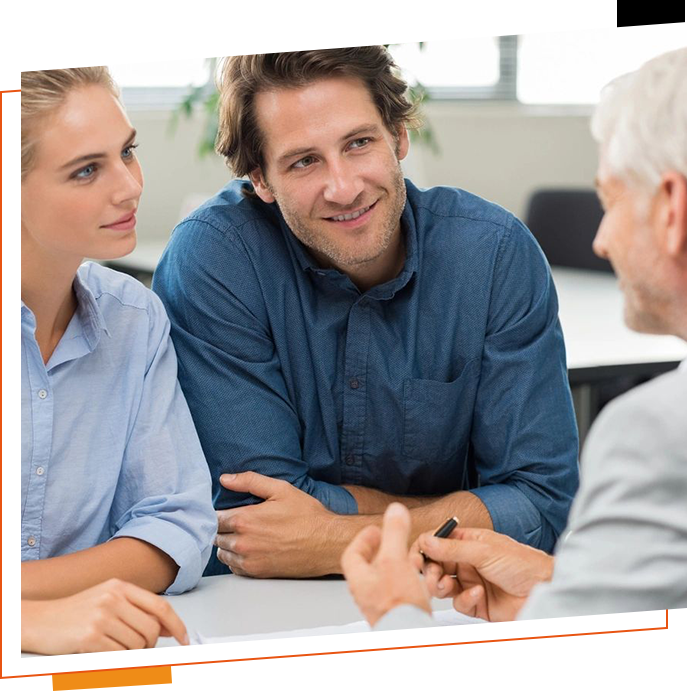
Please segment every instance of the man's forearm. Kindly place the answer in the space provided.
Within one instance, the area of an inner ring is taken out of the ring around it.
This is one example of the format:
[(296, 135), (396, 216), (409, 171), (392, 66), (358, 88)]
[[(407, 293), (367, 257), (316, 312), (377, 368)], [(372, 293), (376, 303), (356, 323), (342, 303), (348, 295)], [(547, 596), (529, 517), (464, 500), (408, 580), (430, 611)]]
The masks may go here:
[[(449, 516), (458, 516), (461, 527), (494, 528), (487, 508), (478, 497), (469, 492), (457, 492), (441, 497), (416, 498), (396, 497), (372, 490), (378, 495), (373, 499), (380, 502), (387, 497), (385, 506), (394, 501), (410, 500), (417, 503), (410, 510), (412, 522), (410, 539), (411, 543), (423, 532), (437, 529)], [(342, 553), (356, 534), (366, 526), (371, 524), (382, 525), (382, 513), (368, 513), (357, 515), (331, 515), (327, 524), (323, 526), (321, 548), (309, 555), (310, 559), (318, 560), (320, 573), (341, 573), (340, 561)], [(420, 503), (422, 499), (426, 499), (426, 503)]]
[(390, 503), (395, 502), (401, 503), (409, 509), (418, 508), (432, 503), (442, 498), (435, 496), (407, 496), (391, 495), (376, 489), (353, 485), (343, 485), (344, 488), (349, 491), (356, 501), (358, 505), (358, 514), (383, 514)]
[(164, 591), (176, 578), (178, 566), (169, 556), (149, 543), (132, 538), (122, 537), (72, 554), (40, 560), (22, 562), (22, 598), (35, 600), (61, 598), (79, 592), (111, 578), (119, 578), (156, 593)]

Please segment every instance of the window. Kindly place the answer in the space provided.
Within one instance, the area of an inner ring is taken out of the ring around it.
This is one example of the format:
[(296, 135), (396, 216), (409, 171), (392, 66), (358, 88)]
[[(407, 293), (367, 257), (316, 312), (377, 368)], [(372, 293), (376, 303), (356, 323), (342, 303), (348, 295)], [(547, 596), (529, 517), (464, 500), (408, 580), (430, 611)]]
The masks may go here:
[(600, 91), (604, 85), (617, 76), (635, 70), (648, 60), (672, 49), (687, 46), (687, 33), (683, 24), (661, 25), (562, 33), (524, 35), (519, 38), (517, 96), (519, 101), (529, 104), (592, 104), (598, 102)]
[[(594, 104), (604, 84), (619, 74), (636, 69), (645, 61), (665, 51), (687, 45), (684, 23), (625, 28), (496, 37), (473, 37), (423, 43), (392, 44), (389, 49), (410, 85), (423, 84), (432, 99), (489, 100), (519, 101), (525, 104)], [(189, 92), (189, 88), (201, 88), (210, 92), (213, 86), (209, 78), (214, 61), (200, 58), (193, 60), (179, 60), (155, 63), (111, 66), (113, 75), (122, 88), (125, 105), (134, 108), (175, 108)]]

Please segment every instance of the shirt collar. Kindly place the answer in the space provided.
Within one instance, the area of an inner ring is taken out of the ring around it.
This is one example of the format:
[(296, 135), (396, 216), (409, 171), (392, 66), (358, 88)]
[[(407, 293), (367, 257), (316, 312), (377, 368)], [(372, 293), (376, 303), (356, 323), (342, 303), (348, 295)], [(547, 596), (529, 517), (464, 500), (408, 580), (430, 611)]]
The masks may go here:
[(91, 350), (95, 349), (103, 332), (109, 337), (110, 336), (103, 313), (92, 291), (81, 277), (78, 271), (73, 284), (78, 304), (77, 311), (83, 330), (83, 334)]
[[(371, 288), (366, 294), (369, 298), (378, 299), (390, 299), (402, 288), (408, 283), (412, 275), (417, 271), (418, 261), (418, 247), (417, 230), (413, 213), (410, 205), (407, 200), (401, 217), (401, 231), (404, 235), (406, 256), (404, 265), (400, 273), (396, 277), (385, 283)], [(325, 277), (341, 286), (357, 290), (348, 277), (342, 272), (336, 269), (324, 269), (317, 264), (307, 249), (296, 237), (286, 223), (281, 212), (278, 212), (280, 226), (302, 270), (308, 272)], [(405, 180), (406, 187), (412, 184)]]

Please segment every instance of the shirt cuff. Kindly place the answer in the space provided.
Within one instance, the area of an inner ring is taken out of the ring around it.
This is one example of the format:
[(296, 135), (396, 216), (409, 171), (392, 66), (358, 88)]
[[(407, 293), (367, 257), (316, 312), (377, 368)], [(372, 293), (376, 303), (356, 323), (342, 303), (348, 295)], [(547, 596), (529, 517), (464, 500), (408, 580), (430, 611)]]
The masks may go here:
[(358, 514), (358, 506), (357, 502), (351, 493), (343, 487), (325, 482), (321, 481), (313, 481), (312, 491), (307, 492), (317, 499), (326, 507), (330, 510), (338, 514)]
[(510, 485), (501, 484), (497, 485), (489, 485), (469, 490), (483, 502), (489, 512), (492, 522), (494, 531), (505, 534), (522, 543), (542, 549), (547, 546), (541, 546), (542, 536), (542, 521), (540, 512), (532, 502), (518, 489)]
[(182, 593), (193, 588), (198, 582), (210, 553), (210, 544), (203, 554), (196, 541), (181, 528), (171, 523), (152, 517), (140, 517), (127, 522), (111, 539), (126, 537), (136, 538), (146, 542), (158, 548), (175, 561), (179, 568), (174, 582), (164, 591), (164, 595), (173, 595)]

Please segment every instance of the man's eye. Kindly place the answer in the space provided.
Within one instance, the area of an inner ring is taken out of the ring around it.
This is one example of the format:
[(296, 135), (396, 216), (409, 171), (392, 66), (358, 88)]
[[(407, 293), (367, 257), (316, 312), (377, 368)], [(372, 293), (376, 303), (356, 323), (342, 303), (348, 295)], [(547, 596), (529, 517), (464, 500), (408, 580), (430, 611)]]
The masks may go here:
[(294, 168), (306, 168), (310, 166), (315, 161), (314, 157), (310, 156), (306, 156), (295, 163), (293, 165)]
[(351, 142), (350, 147), (353, 148), (361, 148), (368, 144), (371, 140), (368, 136), (364, 138), (360, 138), (355, 140)]

